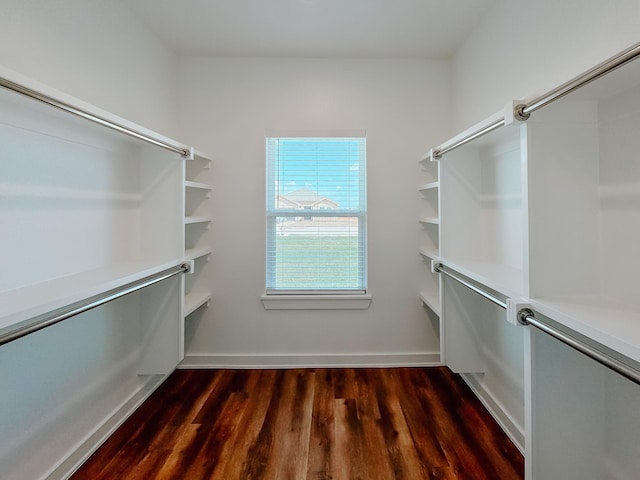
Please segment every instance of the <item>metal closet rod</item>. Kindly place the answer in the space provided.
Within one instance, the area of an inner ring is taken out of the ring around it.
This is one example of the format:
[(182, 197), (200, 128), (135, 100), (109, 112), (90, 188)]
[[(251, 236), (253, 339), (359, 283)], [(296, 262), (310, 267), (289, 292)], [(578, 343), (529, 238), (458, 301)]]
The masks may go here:
[(457, 148), (498, 128), (505, 124), (505, 119), (501, 118), (486, 126), (476, 130), (463, 138), (449, 145), (434, 149), (431, 155), (434, 160), (440, 159), (446, 153)]
[(150, 275), (139, 280), (92, 297), (90, 297), (57, 310), (43, 314), (32, 319), (26, 324), (20, 326), (10, 331), (0, 335), (0, 345), (3, 345), (53, 325), (117, 299), (162, 281), (179, 274), (189, 272), (190, 268), (189, 264), (181, 264), (181, 265)]
[(608, 368), (614, 371), (638, 385), (640, 385), (640, 372), (630, 366), (594, 347), (585, 343), (570, 335), (538, 319), (534, 316), (534, 312), (530, 309), (523, 309), (518, 312), (518, 321), (523, 325), (528, 326), (532, 326), (553, 337), (563, 343), (582, 353)]
[(506, 301), (503, 300), (488, 292), (469, 282), (463, 278), (444, 269), (447, 267), (442, 263), (438, 263), (434, 265), (434, 271), (445, 275), (453, 279), (475, 292), (494, 303), (502, 308), (506, 310), (507, 306)]
[(103, 118), (42, 93), (19, 84), (2, 77), (0, 77), (0, 86), (59, 109), (85, 119), (146, 142), (179, 154), (184, 158), (191, 157), (190, 149), (140, 132)]
[(520, 121), (528, 119), (531, 113), (576, 90), (626, 64), (634, 60), (640, 56), (640, 42), (599, 64), (582, 74), (570, 80), (550, 91), (532, 100), (514, 107), (514, 116)]
[[(591, 69), (548, 92), (530, 101), (514, 106), (514, 117), (521, 122), (528, 119), (531, 113), (551, 103), (626, 64), (640, 57), (640, 42), (599, 64)], [(453, 143), (434, 149), (431, 155), (433, 160), (438, 160), (446, 153), (455, 149), (504, 125), (506, 120), (502, 118), (495, 121), (489, 125), (474, 131)]]

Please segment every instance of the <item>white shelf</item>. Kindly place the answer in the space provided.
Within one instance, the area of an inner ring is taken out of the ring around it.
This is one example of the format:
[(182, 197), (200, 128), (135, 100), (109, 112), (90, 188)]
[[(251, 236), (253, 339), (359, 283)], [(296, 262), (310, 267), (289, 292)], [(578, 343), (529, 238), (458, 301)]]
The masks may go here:
[(419, 253), (424, 257), (428, 258), (432, 260), (438, 261), (441, 259), (439, 253), (435, 250), (431, 250), (424, 248), (419, 248)]
[(197, 216), (192, 217), (186, 217), (184, 218), (184, 222), (185, 224), (189, 224), (206, 223), (211, 222), (211, 218), (207, 216)]
[(44, 282), (30, 286), (0, 293), (0, 330), (10, 327), (35, 317), (72, 304), (82, 300), (114, 289), (175, 266), (183, 262), (179, 259), (158, 264), (147, 262), (130, 262), (106, 268), (97, 269)]
[(190, 161), (186, 162), (185, 175), (185, 184), (202, 185), (209, 186), (211, 180), (210, 175), (211, 167), (212, 163), (211, 159), (195, 151), (194, 158)]
[(437, 217), (429, 217), (423, 216), (418, 219), (420, 223), (432, 224), (437, 225), (440, 223), (440, 219)]
[[(212, 253), (208, 238), (204, 236), (202, 228), (208, 229), (211, 221), (208, 199), (212, 190), (210, 179), (211, 159), (199, 152), (194, 151), (194, 161), (187, 163), (184, 182), (185, 192), (185, 208), (184, 225), (197, 225), (193, 228), (185, 229), (185, 243), (187, 247), (184, 254), (184, 260), (204, 262), (196, 266), (194, 274), (185, 279), (185, 295), (183, 299), (183, 318), (187, 317), (200, 308), (208, 306), (211, 296), (206, 271), (209, 267), (206, 257)], [(184, 345), (185, 351), (189, 345)]]
[[(161, 134), (74, 97), (0, 65), (0, 77), (32, 90), (67, 105), (75, 110), (84, 112), (105, 121), (173, 146), (187, 150), (189, 147)], [(78, 118), (61, 109), (54, 109), (44, 102), (35, 102), (31, 99), (4, 88), (0, 92), (2, 96), (25, 105), (28, 109), (40, 110), (52, 118), (58, 116), (66, 122), (70, 119), (75, 122), (79, 130), (93, 129), (103, 138), (109, 137), (116, 138), (127, 143), (139, 145), (140, 140), (95, 122), (82, 120), (78, 122)]]
[(431, 149), (427, 151), (426, 151), (418, 161), (419, 164), (423, 164), (427, 162), (436, 162), (439, 160), (433, 160), (431, 156), (432, 151)]
[(490, 261), (485, 259), (461, 258), (440, 258), (446, 266), (475, 281), (510, 298), (519, 298), (524, 296), (524, 278), (523, 271), (519, 269)]
[[(197, 149), (193, 149), (193, 160), (199, 160), (205, 162), (208, 166), (213, 160), (206, 154)], [(206, 169), (207, 168), (209, 168), (207, 165)]]
[(434, 181), (432, 182), (426, 183), (424, 184), (419, 187), (419, 191), (424, 191), (428, 190), (437, 189), (439, 188), (439, 183), (438, 181)]
[(435, 313), (439, 316), (441, 315), (441, 311), (439, 297), (438, 292), (429, 292), (421, 291), (420, 294), (420, 298), (423, 303), (427, 306)]
[(185, 251), (185, 259), (188, 260), (194, 260), (198, 258), (203, 257), (212, 253), (212, 249), (210, 247), (207, 247), (203, 248), (197, 248), (189, 249)]
[(532, 300), (531, 305), (534, 310), (573, 330), (594, 340), (599, 343), (640, 363), (640, 310), (631, 306), (623, 305), (617, 300), (605, 297), (586, 297), (577, 297), (549, 298)]
[(205, 304), (210, 301), (212, 295), (208, 292), (192, 292), (186, 295), (185, 294), (184, 303), (183, 316), (186, 317), (192, 313), (197, 309)]
[(188, 188), (200, 189), (210, 191), (211, 187), (207, 184), (199, 182), (189, 181), (185, 181), (184, 184), (185, 187)]

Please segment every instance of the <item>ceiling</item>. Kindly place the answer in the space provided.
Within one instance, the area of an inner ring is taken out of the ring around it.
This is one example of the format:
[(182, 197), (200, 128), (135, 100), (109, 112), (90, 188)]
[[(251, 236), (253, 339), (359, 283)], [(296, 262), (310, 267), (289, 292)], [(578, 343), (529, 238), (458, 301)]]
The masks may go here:
[(188, 55), (374, 58), (416, 57), (425, 58), (445, 58), (450, 57), (496, 0), (120, 0), (149, 28), (177, 53)]

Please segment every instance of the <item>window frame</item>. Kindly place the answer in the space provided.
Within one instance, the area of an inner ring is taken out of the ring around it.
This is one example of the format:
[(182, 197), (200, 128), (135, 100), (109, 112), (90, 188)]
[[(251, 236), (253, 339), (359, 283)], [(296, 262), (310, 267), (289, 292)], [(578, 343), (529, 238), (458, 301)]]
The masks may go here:
[[(367, 159), (367, 139), (364, 131), (353, 132), (324, 134), (318, 132), (299, 134), (267, 132), (265, 137), (266, 149), (266, 201), (265, 216), (266, 224), (265, 293), (262, 297), (263, 306), (267, 309), (354, 309), (369, 308), (371, 297), (368, 292), (367, 219), (367, 177), (366, 173)], [(347, 208), (335, 211), (330, 209), (304, 210), (305, 214), (309, 213), (313, 217), (356, 217), (358, 221), (358, 243), (359, 253), (358, 274), (363, 288), (353, 289), (280, 289), (269, 287), (275, 284), (276, 269), (270, 267), (269, 249), (275, 248), (277, 219), (284, 217), (301, 217), (301, 209), (277, 209), (275, 203), (276, 193), (276, 170), (271, 163), (272, 159), (269, 152), (271, 139), (295, 139), (340, 140), (356, 139), (362, 142), (362, 154), (358, 159), (359, 176), (358, 180), (359, 190), (358, 201), (359, 205), (357, 209)]]

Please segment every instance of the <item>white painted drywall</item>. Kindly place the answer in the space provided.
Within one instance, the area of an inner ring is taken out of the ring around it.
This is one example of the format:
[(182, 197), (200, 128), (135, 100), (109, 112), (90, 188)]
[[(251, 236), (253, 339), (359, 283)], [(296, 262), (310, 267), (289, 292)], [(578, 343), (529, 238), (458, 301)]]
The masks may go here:
[(640, 0), (498, 0), (460, 48), (452, 60), (453, 90), (453, 133), (460, 131), (502, 108), (505, 103), (513, 99), (535, 97), (570, 79), (640, 40)]
[(130, 120), (173, 137), (175, 124), (175, 68), (176, 56), (136, 20), (120, 2), (93, 0), (0, 0), (0, 64), (43, 83)]
[[(201, 316), (188, 320), (187, 355), (242, 355), (269, 364), (268, 355), (298, 355), (316, 362), (342, 355), (374, 355), (427, 353), (438, 352), (438, 338), (419, 302), (417, 289), (419, 269), (417, 214), (418, 159), (431, 143), (449, 132), (449, 71), (447, 62), (419, 60), (237, 59), (186, 57), (180, 60), (179, 99), (180, 137), (214, 155), (213, 173), (212, 274), (213, 305)], [(322, 133), (331, 130), (366, 129), (367, 141), (369, 292), (374, 296), (369, 310), (266, 311), (259, 300), (265, 288), (265, 129), (303, 130)]]

